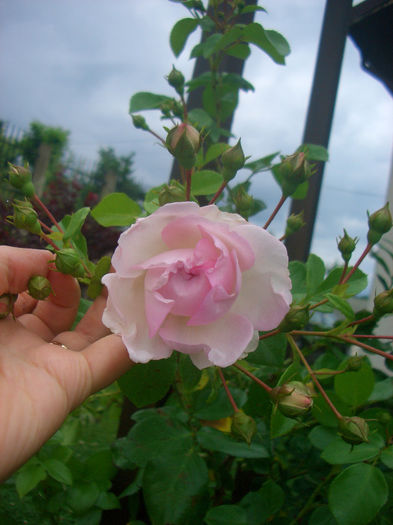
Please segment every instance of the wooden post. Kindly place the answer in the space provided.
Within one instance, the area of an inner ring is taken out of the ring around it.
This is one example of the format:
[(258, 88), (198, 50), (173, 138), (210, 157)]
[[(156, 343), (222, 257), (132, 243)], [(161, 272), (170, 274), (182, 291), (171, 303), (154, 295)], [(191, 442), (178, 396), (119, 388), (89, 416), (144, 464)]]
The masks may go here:
[(46, 182), (46, 174), (49, 164), (51, 153), (51, 146), (45, 143), (41, 143), (38, 150), (38, 156), (34, 166), (33, 173), (33, 181), (35, 188), (36, 193), (38, 197), (42, 197), (44, 190)]

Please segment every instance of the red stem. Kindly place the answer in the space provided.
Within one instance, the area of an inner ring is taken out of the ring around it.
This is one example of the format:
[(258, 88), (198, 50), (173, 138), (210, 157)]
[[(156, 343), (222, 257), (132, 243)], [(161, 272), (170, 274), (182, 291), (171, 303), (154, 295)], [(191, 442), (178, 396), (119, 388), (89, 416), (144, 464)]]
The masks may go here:
[(352, 344), (359, 347), (381, 356), (392, 361), (393, 361), (393, 355), (387, 353), (383, 351), (366, 344), (346, 336), (339, 336), (339, 339), (347, 343)]
[(49, 244), (53, 247), (55, 251), (58, 251), (59, 249), (57, 245), (52, 241), (52, 239), (45, 234), (43, 233), (41, 233), (41, 238), (42, 238)]
[(213, 197), (208, 204), (213, 204), (218, 198), (221, 194), (225, 188), (228, 182), (224, 181), (216, 193)]
[(151, 134), (156, 138), (161, 141), (161, 142), (166, 148), (166, 144), (165, 140), (152, 130), (150, 129), (148, 130), (150, 134)]
[(280, 331), (279, 329), (276, 329), (268, 333), (264, 334), (260, 336), (259, 335), (259, 340), (262, 340), (268, 338), (277, 334), (281, 332)]
[(191, 192), (191, 187), (192, 169), (187, 169), (185, 170), (186, 182), (186, 200), (188, 201), (190, 200)]
[(49, 233), (53, 233), (52, 229), (45, 224), (44, 222), (39, 219), (38, 220), (38, 221), (42, 227), (43, 228), (49, 232)]
[(269, 228), (268, 227), (271, 223), (284, 203), (287, 197), (283, 195), (282, 195), (278, 203), (269, 218), (265, 224), (263, 228), (265, 229)]
[(266, 392), (270, 393), (272, 390), (272, 388), (263, 382), (253, 374), (246, 369), (239, 365), (235, 363), (233, 366), (240, 370), (243, 373), (263, 388)]
[(35, 201), (41, 208), (56, 227), (60, 233), (64, 233), (64, 232), (52, 214), (45, 205), (35, 193), (33, 197)]
[(239, 408), (238, 408), (234, 399), (231, 393), (230, 392), (221, 368), (218, 368), (218, 373), (222, 382), (227, 396), (235, 412), (239, 411)]
[(372, 247), (372, 243), (368, 243), (366, 247), (361, 255), (358, 260), (348, 273), (340, 282), (340, 284), (345, 284), (350, 278), (352, 276), (363, 260), (370, 251)]

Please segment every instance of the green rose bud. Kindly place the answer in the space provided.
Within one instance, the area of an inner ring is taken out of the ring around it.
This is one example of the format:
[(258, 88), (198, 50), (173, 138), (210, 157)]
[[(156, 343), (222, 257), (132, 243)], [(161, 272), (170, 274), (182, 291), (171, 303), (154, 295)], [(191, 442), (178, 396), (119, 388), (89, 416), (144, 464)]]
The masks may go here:
[(340, 252), (344, 261), (348, 263), (351, 257), (353, 251), (355, 250), (357, 242), (358, 242), (358, 238), (351, 238), (347, 233), (345, 229), (344, 228), (344, 233), (343, 237), (339, 238), (337, 242), (338, 249)]
[(346, 371), (358, 371), (361, 369), (364, 358), (356, 355), (349, 358), (346, 365)]
[(64, 248), (56, 252), (55, 265), (58, 271), (64, 274), (69, 274), (75, 277), (83, 277), (85, 273), (83, 266), (80, 261), (79, 257), (77, 253), (74, 249), (70, 248)]
[(51, 294), (52, 290), (50, 283), (48, 279), (42, 276), (37, 275), (30, 278), (28, 284), (28, 290), (30, 295), (34, 298), (40, 300), (44, 300)]
[(42, 232), (40, 224), (38, 220), (38, 216), (32, 205), (29, 201), (25, 201), (15, 200), (13, 204), (14, 212), (12, 219), (15, 226), (19, 229), (23, 229), (28, 231), (31, 233), (40, 235)]
[(159, 204), (162, 206), (165, 204), (173, 202), (181, 202), (185, 200), (185, 190), (184, 186), (177, 181), (171, 181), (170, 185), (165, 184), (160, 190), (158, 197)]
[(31, 199), (35, 194), (35, 188), (32, 182), (27, 182), (22, 186), (21, 191), (24, 195), (26, 198)]
[(293, 194), (299, 186), (311, 177), (312, 173), (312, 169), (310, 164), (306, 159), (304, 152), (299, 152), (283, 158), (281, 164), (277, 166), (278, 173), (281, 179), (281, 184), (283, 195), (287, 197)]
[(304, 212), (302, 211), (298, 214), (292, 214), (288, 217), (286, 225), (285, 236), (286, 237), (287, 237), (294, 233), (298, 231), (305, 226), (304, 216)]
[(234, 414), (232, 418), (231, 431), (234, 436), (239, 437), (244, 440), (250, 445), (252, 438), (256, 431), (256, 423), (254, 419), (246, 414), (241, 410), (237, 410)]
[(380, 293), (375, 297), (374, 302), (374, 307), (373, 312), (374, 316), (378, 318), (384, 316), (382, 315), (393, 313), (393, 289), (387, 290)]
[(240, 184), (233, 189), (232, 195), (233, 201), (236, 207), (236, 212), (247, 219), (250, 214), (254, 200), (252, 196), (248, 194), (243, 184)]
[(306, 414), (313, 406), (312, 394), (309, 388), (301, 382), (297, 381), (292, 381), (283, 385), (276, 387), (270, 392), (270, 396), (276, 404), (281, 413), (288, 417), (296, 418), (297, 417)]
[(144, 117), (140, 115), (131, 114), (131, 116), (134, 126), (138, 129), (142, 129), (146, 131), (149, 131), (149, 126), (148, 126)]
[(178, 94), (182, 96), (184, 92), (184, 89), (185, 79), (182, 73), (173, 66), (171, 71), (167, 77), (166, 77), (169, 84), (171, 86), (175, 89)]
[(9, 168), (8, 172), (9, 176), (9, 181), (12, 186), (18, 189), (20, 189), (27, 183), (32, 181), (32, 175), (27, 163), (24, 167), (15, 165), (9, 163)]
[(382, 235), (386, 233), (391, 229), (392, 225), (392, 217), (389, 208), (389, 202), (384, 207), (378, 210), (372, 214), (368, 216), (368, 221), (369, 229), (367, 237), (369, 244), (376, 244), (381, 239)]
[(290, 307), (290, 309), (280, 324), (278, 328), (280, 331), (285, 333), (290, 332), (293, 330), (299, 330), (305, 327), (309, 320), (309, 306), (294, 305)]
[(0, 319), (4, 319), (4, 318), (8, 317), (9, 313), (13, 315), (13, 308), (15, 303), (18, 296), (19, 295), (15, 294), (5, 293), (0, 296)]
[(340, 419), (338, 425), (339, 433), (343, 440), (352, 445), (359, 444), (364, 442), (368, 442), (368, 438), (369, 428), (367, 422), (362, 418), (355, 416), (351, 417), (344, 417)]
[(186, 123), (182, 123), (168, 132), (166, 143), (169, 150), (182, 166), (187, 169), (191, 169), (196, 163), (196, 155), (200, 147), (200, 134), (194, 127)]
[(240, 138), (236, 145), (224, 151), (221, 157), (221, 162), (223, 167), (222, 172), (223, 179), (227, 182), (233, 179), (236, 175), (237, 171), (241, 169), (244, 166), (246, 158), (245, 157), (241, 146), (241, 142)]

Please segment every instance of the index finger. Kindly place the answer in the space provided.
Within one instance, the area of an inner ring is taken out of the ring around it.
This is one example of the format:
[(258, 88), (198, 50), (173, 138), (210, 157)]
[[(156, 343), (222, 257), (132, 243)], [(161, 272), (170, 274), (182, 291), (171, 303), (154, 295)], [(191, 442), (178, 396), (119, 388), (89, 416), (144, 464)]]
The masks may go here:
[(40, 275), (46, 277), (49, 271), (48, 264), (50, 260), (54, 257), (49, 251), (36, 249), (22, 248), (18, 248), (7, 246), (0, 246), (0, 295), (7, 293), (12, 293), (14, 294), (26, 291), (29, 279), (34, 275)]

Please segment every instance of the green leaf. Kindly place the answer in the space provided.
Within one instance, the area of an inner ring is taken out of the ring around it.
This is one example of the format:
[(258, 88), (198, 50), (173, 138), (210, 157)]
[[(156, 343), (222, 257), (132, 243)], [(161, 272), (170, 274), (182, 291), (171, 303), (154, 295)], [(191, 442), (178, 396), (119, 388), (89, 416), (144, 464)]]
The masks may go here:
[(85, 462), (84, 467), (84, 477), (89, 480), (98, 482), (101, 481), (109, 480), (114, 477), (116, 473), (116, 469), (114, 465), (113, 460), (112, 452), (108, 449), (104, 450), (101, 450), (89, 456)]
[(292, 289), (291, 291), (294, 303), (298, 303), (304, 299), (307, 293), (306, 284), (306, 277), (307, 271), (305, 263), (298, 261), (291, 261), (289, 264), (290, 277), (292, 284)]
[(244, 28), (243, 39), (245, 41), (254, 44), (267, 54), (273, 61), (279, 64), (285, 64), (285, 56), (289, 55), (290, 49), (288, 44), (283, 36), (275, 31), (266, 30), (258, 23), (251, 23)]
[(223, 182), (223, 178), (221, 174), (217, 172), (210, 170), (202, 170), (196, 172), (192, 175), (191, 190), (194, 195), (209, 195), (217, 192)]
[(369, 398), (369, 402), (384, 401), (393, 398), (393, 378), (388, 378), (384, 380), (375, 383), (374, 388)]
[(29, 462), (17, 473), (16, 478), (16, 489), (18, 494), (21, 499), (28, 493), (36, 487), (40, 481), (44, 480), (47, 476), (46, 472), (44, 468), (41, 464), (33, 462)]
[(107, 256), (103, 256), (97, 263), (94, 270), (94, 273), (87, 290), (87, 294), (89, 298), (94, 300), (101, 293), (103, 285), (102, 286), (101, 280), (104, 275), (109, 272), (111, 264), (111, 259)]
[(316, 508), (311, 515), (309, 520), (308, 525), (337, 525), (337, 522), (334, 517), (329, 510), (328, 505), (322, 505)]
[(210, 427), (202, 427), (197, 434), (197, 439), (202, 448), (212, 451), (220, 452), (231, 456), (243, 458), (266, 458), (270, 456), (267, 450), (262, 444), (253, 442), (249, 445), (246, 443), (237, 441), (229, 436), (217, 430)]
[[(205, 420), (214, 420), (232, 416), (233, 412), (233, 408), (229, 401), (224, 389), (220, 389), (216, 395), (211, 395), (210, 390), (206, 388), (194, 394), (194, 398), (195, 410), (194, 414), (197, 418)], [(244, 404), (246, 400), (246, 394), (243, 390), (236, 388), (231, 388), (231, 392), (238, 407), (241, 408)]]
[(372, 459), (378, 455), (380, 451), (379, 447), (369, 443), (363, 443), (353, 446), (347, 443), (337, 435), (335, 438), (331, 440), (321, 454), (321, 458), (332, 465), (356, 463)]
[(212, 144), (208, 149), (206, 153), (205, 157), (203, 161), (204, 165), (214, 160), (230, 147), (227, 143), (215, 143), (217, 144)]
[(355, 319), (355, 314), (350, 304), (344, 299), (338, 296), (331, 293), (326, 293), (326, 297), (328, 300), (329, 304), (330, 304), (336, 309), (340, 311), (346, 318), (347, 319), (351, 321)]
[[(144, 475), (143, 484), (144, 499), (151, 522), (155, 524), (167, 524), (182, 525), (187, 522), (185, 517), (191, 515), (194, 519), (198, 519), (198, 507), (205, 513), (206, 497), (206, 488), (208, 481), (208, 470), (206, 464), (192, 445), (185, 453), (163, 454), (147, 465)], [(198, 522), (202, 524), (202, 519)]]
[(68, 503), (75, 512), (79, 514), (82, 514), (88, 511), (95, 503), (98, 497), (100, 492), (98, 487), (95, 483), (91, 482), (80, 481), (76, 481), (69, 490), (68, 495)]
[(279, 368), (283, 367), (286, 353), (287, 342), (285, 334), (278, 334), (261, 340), (258, 345), (257, 349), (253, 352), (249, 354), (247, 360), (253, 363), (266, 366)]
[(185, 18), (178, 21), (173, 27), (170, 34), (170, 46), (175, 56), (178, 57), (182, 51), (190, 34), (195, 30), (198, 25), (198, 19), (190, 18)]
[(337, 438), (337, 432), (329, 427), (321, 426), (323, 425), (318, 425), (313, 428), (309, 433), (308, 437), (313, 446), (321, 450), (325, 449), (331, 441)]
[(279, 408), (274, 407), (272, 411), (270, 422), (270, 436), (272, 440), (278, 437), (283, 436), (289, 433), (294, 427), (298, 423), (295, 419), (284, 416), (278, 409)]
[(260, 173), (258, 172), (265, 171), (271, 168), (271, 163), (274, 158), (279, 154), (279, 152), (275, 152), (275, 153), (268, 155), (254, 161), (247, 163), (246, 163), (244, 167), (251, 170), (253, 174)]
[(303, 151), (307, 160), (313, 161), (317, 161), (326, 162), (329, 160), (329, 156), (328, 151), (324, 146), (313, 144), (306, 143), (301, 145), (296, 151)]
[(52, 478), (61, 483), (68, 485), (72, 485), (73, 480), (72, 478), (72, 474), (68, 466), (62, 462), (56, 459), (48, 459), (42, 464), (47, 472)]
[(111, 193), (103, 198), (93, 209), (91, 212), (92, 217), (102, 226), (106, 227), (115, 226), (130, 226), (141, 213), (140, 206), (133, 200), (124, 193)]
[[(337, 427), (337, 420), (331, 409), (323, 397), (319, 394), (314, 400), (312, 412), (313, 417), (321, 424), (328, 427)], [(338, 395), (334, 392), (327, 391), (327, 394), (330, 399), (339, 412), (343, 415), (351, 415), (351, 411), (347, 404), (344, 403)]]
[(100, 508), (104, 510), (114, 509), (118, 508), (117, 509), (121, 508), (121, 506), (119, 500), (115, 494), (111, 492), (104, 492), (99, 495), (99, 496), (96, 502), (96, 505)]
[(369, 524), (387, 500), (388, 494), (388, 489), (387, 484), (383, 475), (379, 469), (366, 463), (361, 463), (350, 466), (341, 472), (333, 481), (330, 486), (328, 498), (330, 510), (335, 517), (339, 525), (364, 525)]
[(148, 92), (138, 92), (131, 97), (129, 111), (130, 114), (144, 110), (158, 109), (164, 103), (173, 100), (172, 98), (164, 95), (161, 95)]
[(219, 505), (221, 506), (214, 507), (209, 510), (204, 519), (204, 522), (208, 525), (248, 525), (247, 515), (245, 510), (241, 507), (237, 505)]
[(388, 468), (393, 469), (393, 445), (391, 445), (383, 450), (382, 451), (381, 456), (380, 458), (383, 464), (388, 467)]
[(229, 47), (229, 46), (235, 42), (238, 43), (243, 33), (243, 28), (237, 25), (235, 25), (228, 31), (223, 34), (218, 34), (217, 38), (215, 34), (211, 36), (215, 36), (215, 42), (209, 50), (209, 54), (204, 58), (209, 58), (212, 54)]
[(164, 397), (168, 391), (174, 379), (176, 364), (174, 358), (163, 359), (151, 361), (145, 364), (136, 364), (131, 369), (118, 379), (118, 382), (122, 391), (130, 400), (134, 404), (139, 408), (158, 401)]
[(233, 56), (242, 60), (246, 60), (250, 54), (250, 49), (248, 45), (246, 44), (238, 44), (232, 46), (225, 50), (225, 53), (228, 55)]
[(192, 123), (197, 126), (201, 128), (209, 128), (213, 125), (214, 121), (213, 120), (210, 116), (205, 110), (200, 108), (196, 108), (196, 109), (191, 110), (188, 115)]
[(312, 297), (314, 293), (324, 280), (325, 271), (325, 267), (324, 263), (321, 258), (314, 254), (310, 254), (307, 260), (306, 267), (306, 278), (307, 296)]
[[(353, 407), (357, 407), (365, 403), (368, 399), (374, 388), (374, 374), (370, 366), (366, 360), (363, 360), (360, 370), (356, 371), (351, 371), (335, 376), (334, 381), (334, 389), (338, 396), (346, 403)], [(342, 370), (345, 365), (345, 361), (340, 367)]]
[(272, 480), (267, 480), (257, 492), (250, 492), (241, 500), (240, 505), (247, 511), (247, 525), (259, 525), (266, 522), (270, 522), (272, 517), (282, 508), (285, 498), (285, 494), (281, 487)]
[(84, 223), (86, 218), (90, 211), (90, 207), (85, 207), (80, 209), (76, 212), (72, 214), (69, 222), (65, 230), (63, 240), (65, 241), (73, 237), (76, 233), (80, 231)]

